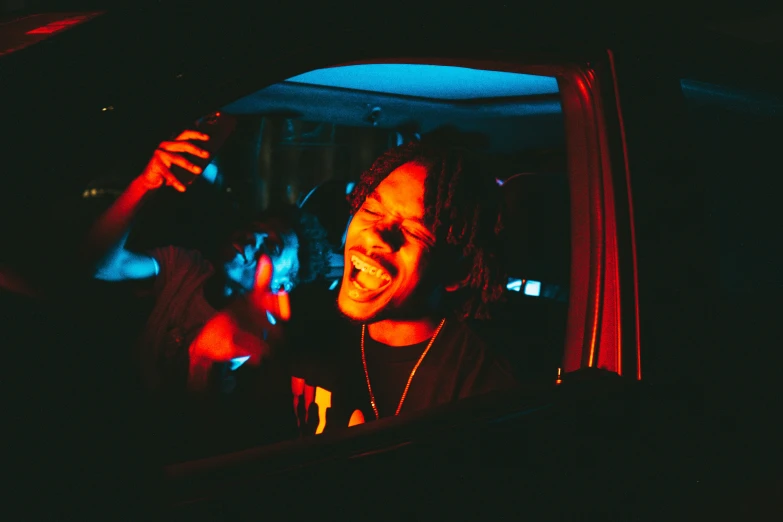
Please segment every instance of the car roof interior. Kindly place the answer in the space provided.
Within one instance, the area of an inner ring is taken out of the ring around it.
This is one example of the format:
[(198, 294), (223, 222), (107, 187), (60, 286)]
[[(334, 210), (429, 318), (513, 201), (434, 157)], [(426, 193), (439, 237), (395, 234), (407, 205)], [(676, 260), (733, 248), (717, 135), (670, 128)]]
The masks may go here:
[(275, 115), (313, 122), (327, 122), (348, 126), (368, 126), (392, 130), (409, 129), (421, 133), (427, 133), (443, 125), (445, 120), (461, 132), (482, 136), (487, 150), (496, 153), (510, 153), (519, 149), (521, 144), (528, 148), (560, 147), (563, 142), (563, 125), (557, 80), (551, 77), (441, 65), (375, 63), (340, 66), (310, 71), (262, 89), (224, 107), (225, 112), (236, 114)]
[[(528, 381), (553, 379), (560, 362), (564, 340), (570, 260), (569, 198), (565, 164), (564, 131), (557, 80), (551, 77), (452, 66), (384, 63), (340, 66), (310, 71), (262, 89), (225, 107), (227, 113), (288, 118), (315, 123), (325, 122), (346, 127), (373, 127), (410, 134), (427, 133), (447, 123), (464, 135), (479, 138), (478, 146), (489, 156), (517, 157), (525, 155), (526, 160), (507, 163), (498, 177), (508, 208), (506, 228), (509, 281), (508, 300), (494, 320), (475, 324), (490, 343), (506, 352), (515, 369), (526, 373)], [(304, 197), (303, 208), (314, 213), (332, 229), (344, 230), (348, 216), (344, 182), (329, 179)], [(530, 350), (514, 350), (520, 343), (528, 345)], [(558, 295), (546, 295), (545, 288), (554, 288)], [(527, 281), (540, 286), (531, 291)], [(334, 244), (339, 234), (332, 232)]]

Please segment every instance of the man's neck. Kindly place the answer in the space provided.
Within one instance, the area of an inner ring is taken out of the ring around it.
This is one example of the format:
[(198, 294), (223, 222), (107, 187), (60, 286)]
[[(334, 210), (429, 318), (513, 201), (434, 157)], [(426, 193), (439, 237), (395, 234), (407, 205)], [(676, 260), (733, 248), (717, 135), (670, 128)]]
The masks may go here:
[(395, 320), (389, 319), (376, 322), (368, 325), (369, 335), (376, 341), (391, 346), (406, 346), (419, 343), (431, 338), (437, 327), (437, 321), (430, 317), (426, 317), (421, 319), (409, 320)]

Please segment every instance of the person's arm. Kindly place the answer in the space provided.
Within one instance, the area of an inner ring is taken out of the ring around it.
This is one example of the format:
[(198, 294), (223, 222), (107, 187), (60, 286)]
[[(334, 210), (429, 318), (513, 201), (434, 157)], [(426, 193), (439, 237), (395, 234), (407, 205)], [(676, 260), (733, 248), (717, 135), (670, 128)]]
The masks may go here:
[(94, 269), (93, 276), (98, 279), (110, 281), (119, 281), (131, 279), (142, 279), (156, 275), (158, 270), (157, 262), (150, 256), (134, 253), (125, 249), (126, 240), (130, 232), (132, 222), (142, 205), (153, 189), (148, 188), (141, 177), (136, 178), (104, 214), (97, 220), (88, 233), (85, 256), (90, 267)]
[(206, 158), (208, 153), (187, 140), (198, 140), (205, 141), (209, 139), (208, 135), (195, 131), (185, 131), (174, 140), (161, 143), (141, 175), (134, 179), (107, 211), (102, 214), (89, 231), (82, 251), (82, 258), (92, 271), (95, 278), (110, 281), (120, 281), (134, 279), (144, 279), (157, 275), (158, 269), (157, 263), (151, 256), (130, 252), (125, 247), (133, 220), (144, 203), (153, 192), (165, 185), (170, 185), (182, 193), (187, 189), (171, 172), (171, 165), (178, 165), (197, 175), (201, 173), (201, 169), (188, 161), (181, 153), (187, 153)]

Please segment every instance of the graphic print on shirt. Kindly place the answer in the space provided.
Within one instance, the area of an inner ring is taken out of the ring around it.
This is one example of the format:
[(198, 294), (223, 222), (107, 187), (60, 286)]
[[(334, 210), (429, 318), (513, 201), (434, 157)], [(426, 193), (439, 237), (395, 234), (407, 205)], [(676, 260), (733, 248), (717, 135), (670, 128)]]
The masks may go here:
[[(329, 415), (329, 411), (332, 407), (332, 392), (319, 386), (308, 385), (304, 378), (293, 376), (291, 380), (291, 385), (294, 411), (297, 418), (297, 424), (301, 432), (305, 434), (322, 434), (326, 428)], [(356, 410), (352, 414), (348, 423), (349, 427), (364, 423), (364, 416), (361, 410)]]

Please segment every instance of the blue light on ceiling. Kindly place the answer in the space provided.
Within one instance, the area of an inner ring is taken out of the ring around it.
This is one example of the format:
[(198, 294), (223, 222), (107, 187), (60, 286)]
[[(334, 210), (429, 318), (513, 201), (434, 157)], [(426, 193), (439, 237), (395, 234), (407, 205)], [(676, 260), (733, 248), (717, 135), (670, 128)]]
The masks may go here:
[(428, 98), (456, 100), (555, 94), (559, 93), (556, 79), (551, 77), (505, 72), (481, 70), (462, 67), (410, 64), (364, 64), (314, 70), (288, 79), (287, 81), (314, 85)]

